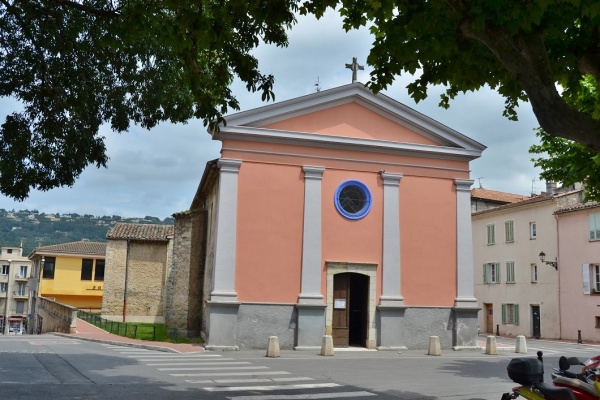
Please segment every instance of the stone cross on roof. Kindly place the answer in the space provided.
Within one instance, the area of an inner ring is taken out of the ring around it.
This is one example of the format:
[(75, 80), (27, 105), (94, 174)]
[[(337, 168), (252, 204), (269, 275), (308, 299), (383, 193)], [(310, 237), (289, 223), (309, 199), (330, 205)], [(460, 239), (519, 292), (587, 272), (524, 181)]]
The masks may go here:
[(352, 70), (352, 83), (356, 82), (357, 78), (357, 71), (360, 70), (364, 70), (364, 66), (359, 65), (357, 62), (357, 58), (353, 56), (353, 60), (351, 64), (345, 64), (345, 67)]

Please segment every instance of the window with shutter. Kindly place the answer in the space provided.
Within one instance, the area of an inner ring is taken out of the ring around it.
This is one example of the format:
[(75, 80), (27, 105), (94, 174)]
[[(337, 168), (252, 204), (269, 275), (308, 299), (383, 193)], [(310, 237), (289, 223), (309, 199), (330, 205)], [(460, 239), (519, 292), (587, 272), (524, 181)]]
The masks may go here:
[(483, 273), (484, 283), (491, 284), (500, 283), (500, 263), (488, 263), (483, 265)]
[(508, 243), (513, 243), (514, 241), (514, 221), (512, 220), (508, 220), (510, 221), (505, 221), (505, 242)]
[(515, 283), (515, 262), (513, 261), (509, 261), (507, 262), (506, 263), (506, 282), (509, 283)]
[(508, 324), (519, 325), (519, 304), (502, 304), (502, 324)]
[(487, 245), (494, 245), (495, 243), (495, 226), (494, 224), (490, 224), (488, 225), (487, 226)]
[(600, 213), (594, 213), (589, 215), (589, 234), (590, 240), (600, 240)]

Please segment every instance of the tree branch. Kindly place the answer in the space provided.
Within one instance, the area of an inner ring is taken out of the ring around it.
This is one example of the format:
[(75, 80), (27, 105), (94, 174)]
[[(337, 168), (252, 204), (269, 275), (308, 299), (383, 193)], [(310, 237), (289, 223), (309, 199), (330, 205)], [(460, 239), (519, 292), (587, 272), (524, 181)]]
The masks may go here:
[(541, 34), (535, 32), (529, 35), (521, 35), (515, 38), (508, 37), (502, 27), (487, 26), (483, 32), (472, 29), (468, 21), (464, 21), (460, 28), (464, 36), (478, 41), (485, 45), (517, 80), (527, 95), (540, 125), (548, 134), (576, 141), (594, 149), (600, 152), (600, 121), (593, 119), (590, 115), (577, 111), (566, 103), (558, 93), (547, 52)]

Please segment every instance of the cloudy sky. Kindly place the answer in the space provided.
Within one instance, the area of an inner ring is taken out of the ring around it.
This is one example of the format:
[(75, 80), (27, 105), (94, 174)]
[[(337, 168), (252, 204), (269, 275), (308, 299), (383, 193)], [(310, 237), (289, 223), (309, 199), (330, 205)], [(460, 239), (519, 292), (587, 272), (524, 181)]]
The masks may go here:
[[(133, 126), (128, 133), (116, 134), (107, 128), (100, 131), (105, 138), (110, 159), (106, 168), (87, 167), (73, 187), (58, 188), (47, 192), (32, 191), (30, 197), (21, 203), (0, 196), (0, 208), (20, 210), (28, 209), (48, 213), (71, 213), (133, 217), (155, 216), (161, 219), (188, 208), (201, 178), (206, 162), (220, 156), (220, 142), (213, 141), (200, 121), (191, 121), (187, 124), (162, 124), (150, 131)], [(502, 117), (504, 101), (497, 93), (487, 90), (462, 95), (453, 101), (448, 111), (437, 106), (442, 88), (431, 88), (429, 98), (417, 104), (408, 96), (405, 87), (411, 78), (401, 76), (384, 94), (488, 146), (481, 158), (471, 163), (471, 177), (477, 187), (526, 195), (544, 190), (546, 183), (538, 181), (540, 170), (533, 168), (528, 151), (530, 145), (538, 142), (533, 130), (538, 124), (527, 102), (519, 108), (519, 122), (513, 122)], [(351, 83), (351, 71), (344, 66), (355, 57), (366, 68), (358, 73), (358, 81), (365, 83), (369, 80), (370, 68), (365, 64), (372, 40), (367, 30), (344, 32), (338, 13), (330, 12), (319, 21), (312, 17), (300, 17), (298, 24), (290, 31), (289, 47), (281, 49), (269, 46), (260, 46), (255, 52), (263, 72), (276, 76), (275, 92), (277, 101), (286, 100), (315, 92), (317, 80), (323, 90)], [(235, 83), (234, 92), (240, 101), (242, 111), (261, 106), (260, 94), (249, 94), (242, 84)], [(1, 119), (14, 109), (15, 102), (4, 98), (0, 103)]]

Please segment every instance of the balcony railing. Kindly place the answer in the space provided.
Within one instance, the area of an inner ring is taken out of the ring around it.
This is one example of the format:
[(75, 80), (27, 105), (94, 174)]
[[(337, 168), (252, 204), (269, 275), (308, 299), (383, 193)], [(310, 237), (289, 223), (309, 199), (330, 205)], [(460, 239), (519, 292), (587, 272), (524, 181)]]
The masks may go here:
[(28, 296), (28, 292), (26, 291), (14, 291), (13, 294), (14, 297), (26, 297)]
[(27, 280), (28, 278), (28, 276), (27, 275), (23, 275), (23, 274), (18, 273), (15, 275), (15, 279), (20, 280)]

